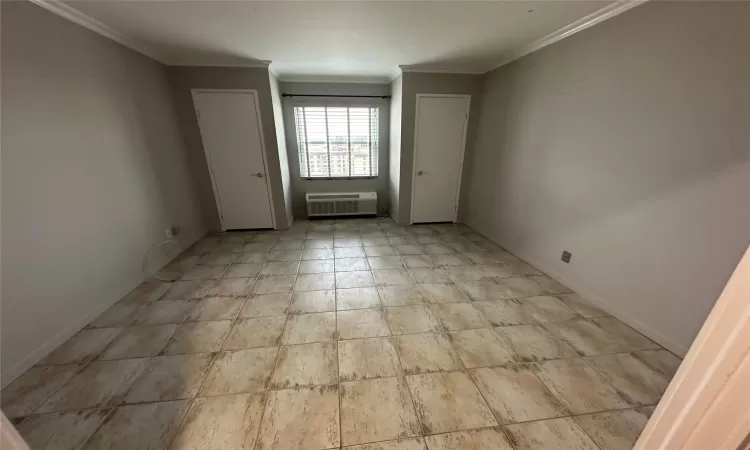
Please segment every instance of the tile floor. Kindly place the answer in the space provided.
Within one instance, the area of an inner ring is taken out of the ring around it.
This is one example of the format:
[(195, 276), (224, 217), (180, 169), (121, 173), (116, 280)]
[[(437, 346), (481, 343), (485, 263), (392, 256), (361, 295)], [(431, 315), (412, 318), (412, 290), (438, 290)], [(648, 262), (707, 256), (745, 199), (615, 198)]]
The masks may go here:
[(681, 360), (463, 225), (399, 226), (389, 219), (296, 222), (289, 232), (236, 233), (205, 237), (170, 265), (185, 274), (175, 283), (146, 282), (2, 391), (2, 407), (34, 449), (236, 449), (269, 450), (350, 448), (359, 450), (582, 449), (618, 450), (631, 448)]

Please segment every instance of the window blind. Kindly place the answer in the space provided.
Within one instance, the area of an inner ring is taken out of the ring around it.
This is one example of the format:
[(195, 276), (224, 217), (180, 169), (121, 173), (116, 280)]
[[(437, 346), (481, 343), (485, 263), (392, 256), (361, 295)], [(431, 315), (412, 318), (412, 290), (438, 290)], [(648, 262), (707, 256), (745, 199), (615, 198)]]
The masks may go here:
[(378, 107), (329, 107), (299, 106), (294, 108), (300, 168), (300, 177), (305, 178), (329, 178), (374, 177), (378, 175)]

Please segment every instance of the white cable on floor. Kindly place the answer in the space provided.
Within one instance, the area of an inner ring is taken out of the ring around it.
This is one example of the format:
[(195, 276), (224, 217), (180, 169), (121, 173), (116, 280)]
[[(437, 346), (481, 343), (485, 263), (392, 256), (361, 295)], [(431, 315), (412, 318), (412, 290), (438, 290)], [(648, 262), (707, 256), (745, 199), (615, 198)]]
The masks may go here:
[(166, 278), (162, 278), (159, 274), (161, 271), (161, 269), (156, 271), (152, 273), (149, 273), (148, 268), (148, 263), (149, 257), (153, 251), (160, 249), (163, 245), (171, 243), (180, 246), (174, 239), (168, 239), (148, 249), (143, 258), (142, 270), (146, 277), (146, 281), (153, 277), (161, 281), (170, 282), (176, 281), (178, 279), (182, 276), (182, 273), (178, 272), (167, 273), (161, 274), (167, 276)]

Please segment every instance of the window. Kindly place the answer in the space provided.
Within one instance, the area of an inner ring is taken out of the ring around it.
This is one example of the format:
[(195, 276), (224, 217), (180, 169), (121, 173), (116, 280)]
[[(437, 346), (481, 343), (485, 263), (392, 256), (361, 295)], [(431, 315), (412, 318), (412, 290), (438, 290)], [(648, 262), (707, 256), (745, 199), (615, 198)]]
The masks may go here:
[(378, 107), (319, 107), (299, 106), (294, 108), (300, 168), (300, 177), (305, 178), (331, 178), (374, 177), (378, 176)]

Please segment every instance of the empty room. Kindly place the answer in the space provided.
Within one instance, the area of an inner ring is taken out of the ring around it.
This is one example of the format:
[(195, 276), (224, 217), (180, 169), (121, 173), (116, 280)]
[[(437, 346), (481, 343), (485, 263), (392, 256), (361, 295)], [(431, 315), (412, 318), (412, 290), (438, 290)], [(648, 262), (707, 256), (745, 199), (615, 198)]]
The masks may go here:
[(750, 446), (750, 114), (750, 1), (589, 0), (441, 1), (8, 0), (0, 2), (0, 448), (16, 450), (184, 450), (189, 449), (304, 450), (745, 450)]

